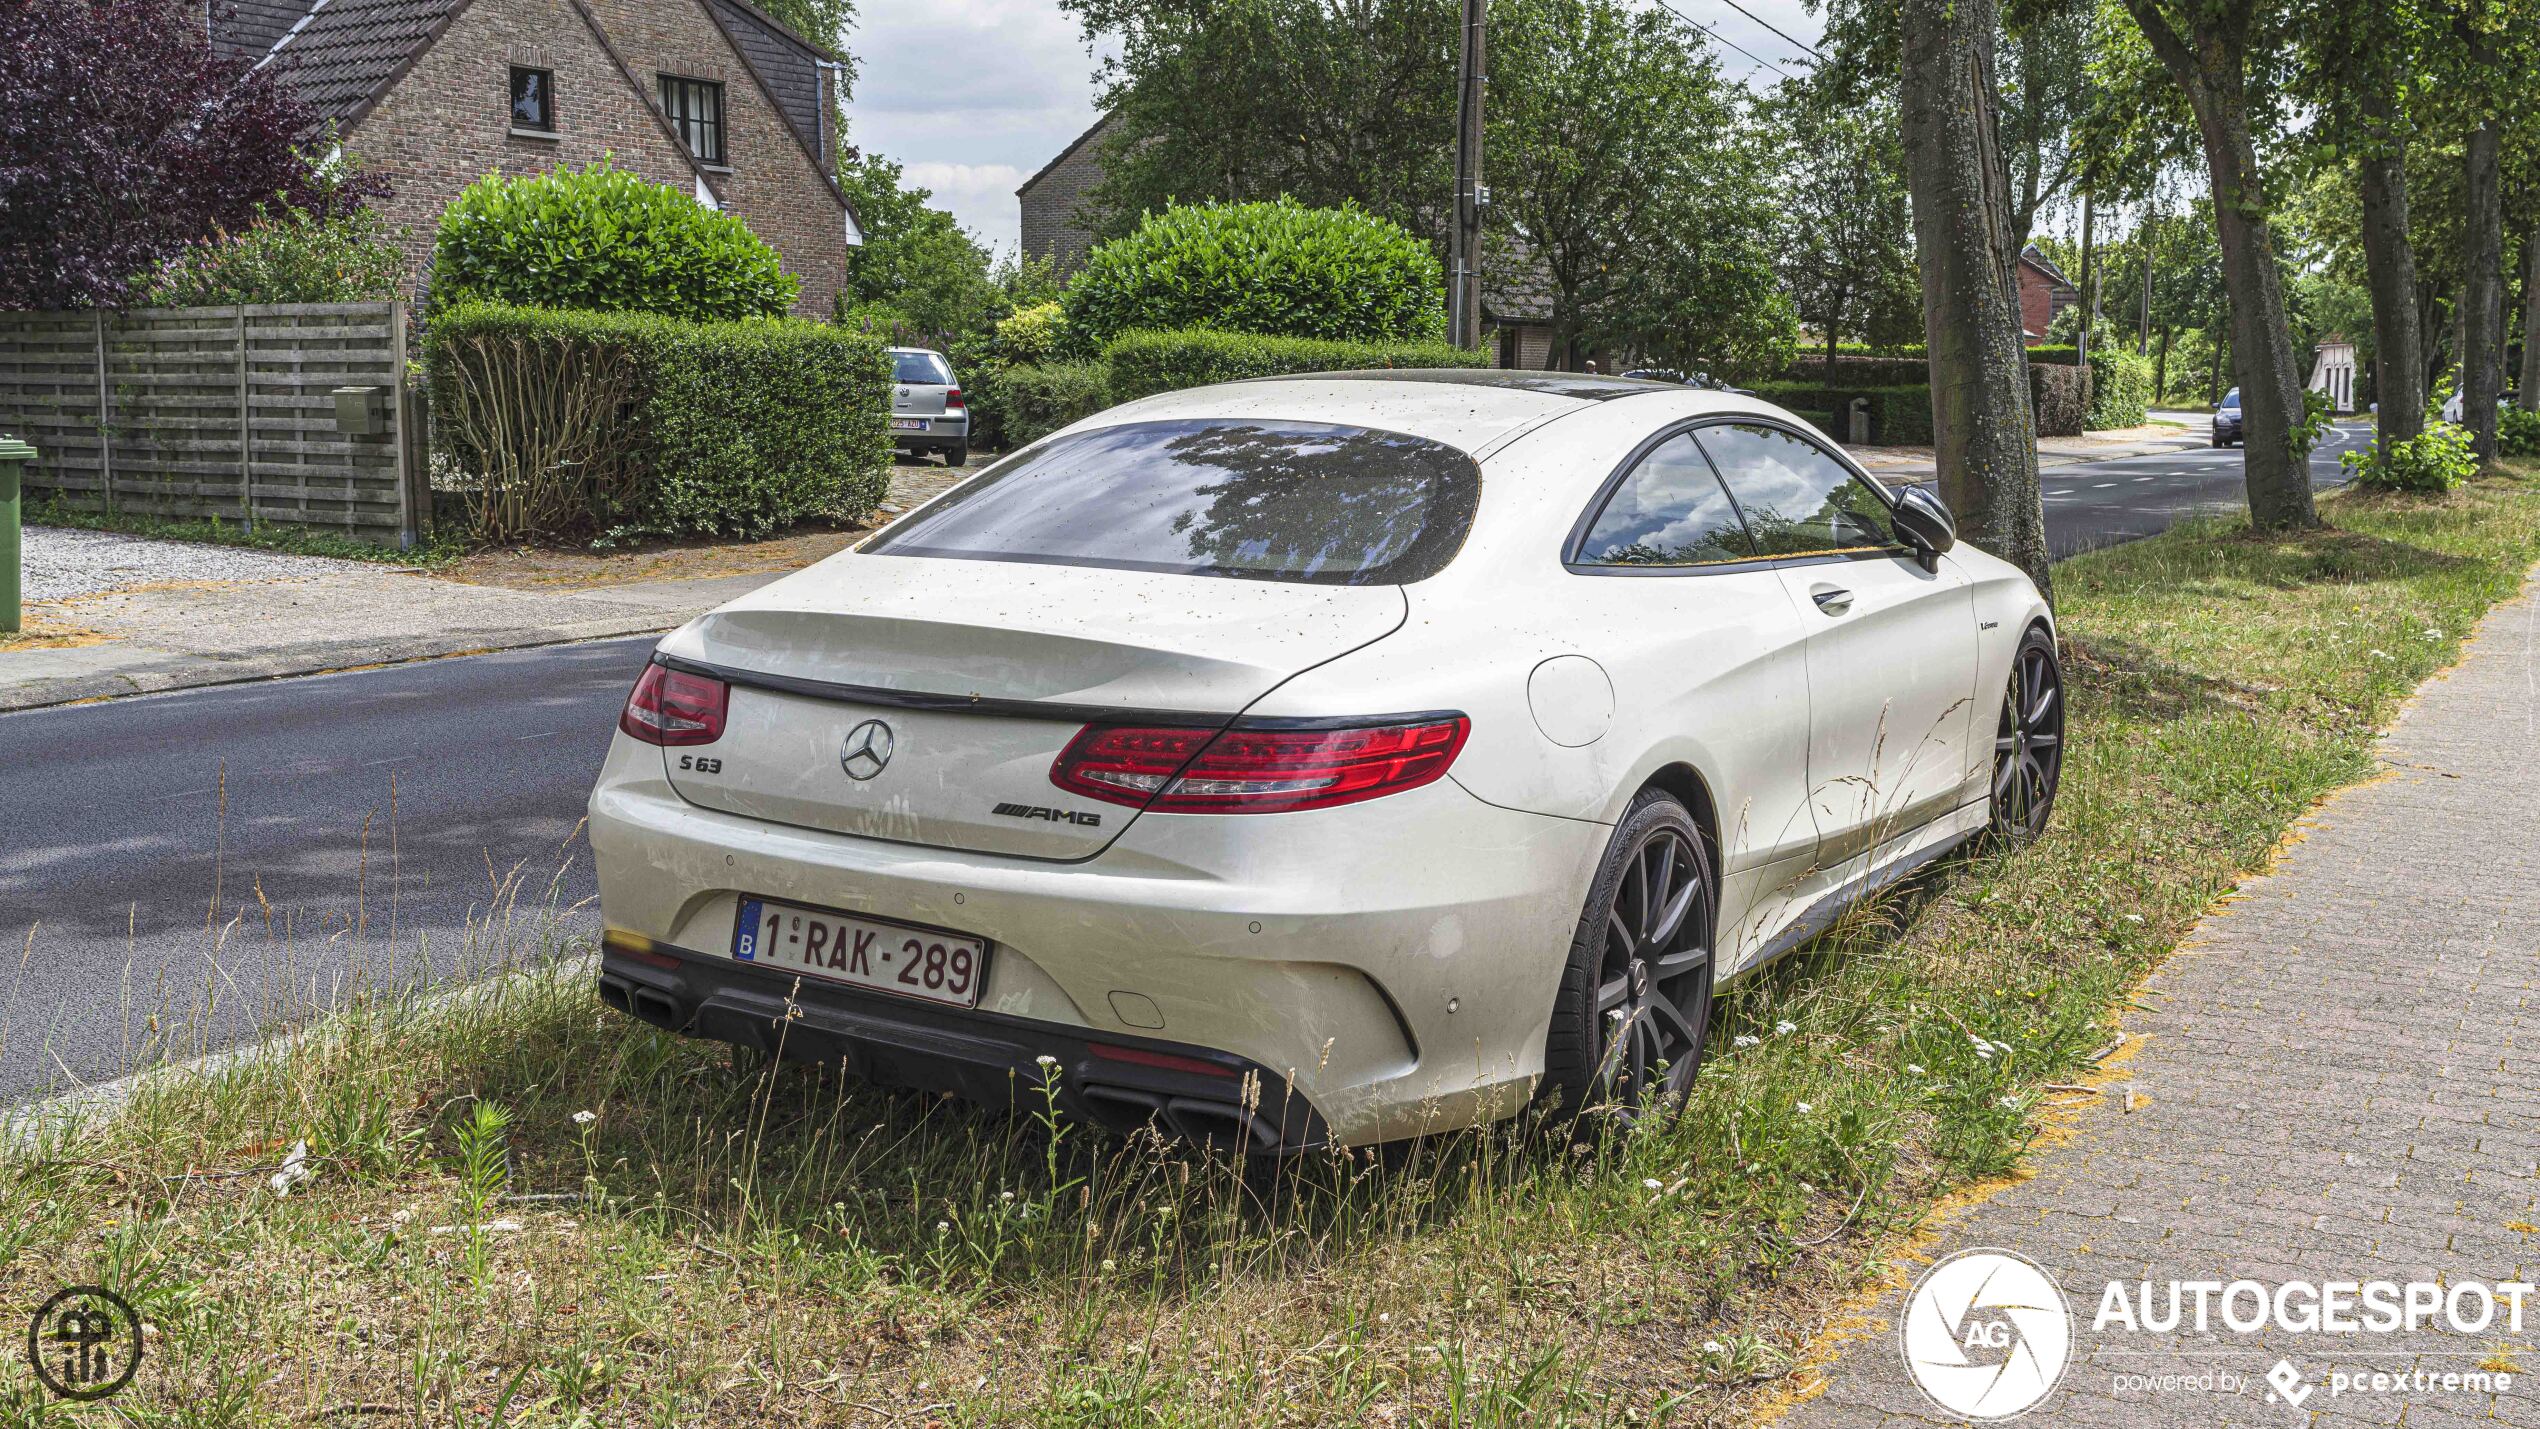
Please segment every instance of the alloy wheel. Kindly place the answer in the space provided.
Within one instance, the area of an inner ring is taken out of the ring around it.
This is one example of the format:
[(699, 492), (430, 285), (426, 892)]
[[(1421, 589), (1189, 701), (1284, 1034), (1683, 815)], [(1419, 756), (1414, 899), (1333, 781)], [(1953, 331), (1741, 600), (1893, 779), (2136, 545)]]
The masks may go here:
[(2052, 646), (2044, 638), (2034, 637), (2022, 643), (2006, 690), (1997, 727), (1992, 788), (1994, 831), (2020, 843), (2030, 842), (2043, 832), (2059, 782), (2064, 724), (2060, 671)]
[(1711, 925), (1709, 880), (1701, 854), (1680, 829), (1662, 825), (1649, 831), (1632, 851), (1607, 913), (1595, 1011), (1605, 1034), (1600, 1076), (1609, 1097), (1626, 1107), (1680, 1100), (1695, 1079), (1709, 1022), (1712, 952), (1705, 942)]

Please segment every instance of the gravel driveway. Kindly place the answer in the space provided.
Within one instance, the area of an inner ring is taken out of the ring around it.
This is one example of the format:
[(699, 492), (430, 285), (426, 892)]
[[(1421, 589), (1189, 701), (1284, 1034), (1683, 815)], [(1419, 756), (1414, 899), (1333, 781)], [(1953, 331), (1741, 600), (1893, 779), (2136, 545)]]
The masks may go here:
[(331, 558), (50, 527), (28, 526), (23, 535), (22, 598), (29, 604), (165, 582), (270, 580), (378, 568)]

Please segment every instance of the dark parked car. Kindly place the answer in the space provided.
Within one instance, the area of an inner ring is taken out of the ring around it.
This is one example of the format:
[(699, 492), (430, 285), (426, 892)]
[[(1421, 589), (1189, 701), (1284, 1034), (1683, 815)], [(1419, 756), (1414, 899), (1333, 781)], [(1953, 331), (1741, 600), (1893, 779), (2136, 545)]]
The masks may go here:
[(2234, 388), (2225, 395), (2215, 411), (2212, 421), (2212, 447), (2219, 448), (2240, 444), (2242, 437), (2242, 410), (2240, 389)]

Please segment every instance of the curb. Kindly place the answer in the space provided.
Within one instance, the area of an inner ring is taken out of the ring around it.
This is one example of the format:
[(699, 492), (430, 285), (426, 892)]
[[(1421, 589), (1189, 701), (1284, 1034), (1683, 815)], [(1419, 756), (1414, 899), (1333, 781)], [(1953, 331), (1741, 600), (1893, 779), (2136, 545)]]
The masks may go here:
[(505, 631), (466, 631), (378, 644), (353, 641), (301, 647), (294, 650), (227, 660), (196, 656), (191, 664), (139, 673), (106, 671), (0, 685), (0, 714), (308, 675), (338, 673), (449, 658), (667, 632), (691, 617), (648, 613)]

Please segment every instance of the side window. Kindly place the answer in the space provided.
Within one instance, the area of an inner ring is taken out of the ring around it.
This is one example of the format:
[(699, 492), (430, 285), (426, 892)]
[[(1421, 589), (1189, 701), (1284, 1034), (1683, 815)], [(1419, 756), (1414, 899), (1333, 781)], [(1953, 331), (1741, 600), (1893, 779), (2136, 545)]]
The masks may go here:
[(1581, 546), (1576, 560), (1588, 565), (1670, 567), (1703, 565), (1751, 559), (1756, 553), (1744, 526), (1707, 461), (1688, 435), (1669, 438), (1644, 457), (1612, 492)]
[(1742, 511), (1760, 554), (1771, 557), (1879, 553), (1900, 549), (1892, 533), (1889, 509), (1879, 495), (1828, 453), (1804, 439), (1776, 428), (1739, 424), (1703, 427), (1697, 435)]

